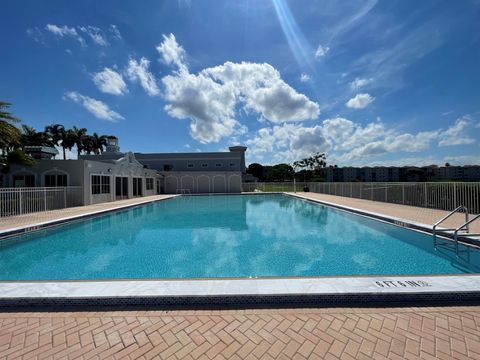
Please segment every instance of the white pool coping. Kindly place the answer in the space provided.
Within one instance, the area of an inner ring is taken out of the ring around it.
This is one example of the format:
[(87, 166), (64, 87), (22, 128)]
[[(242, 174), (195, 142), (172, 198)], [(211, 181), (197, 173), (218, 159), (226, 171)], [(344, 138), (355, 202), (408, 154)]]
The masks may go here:
[(386, 294), (399, 293), (405, 294), (434, 293), (468, 293), (480, 291), (480, 275), (453, 275), (449, 276), (395, 276), (345, 277), (287, 278), (235, 279), (156, 280), (126, 280), (104, 281), (63, 281), (41, 282), (0, 282), (0, 299), (57, 298), (68, 299), (126, 297), (188, 297), (211, 296), (235, 296), (304, 295)]
[[(203, 298), (267, 297), (285, 296), (292, 297), (324, 296), (328, 297), (350, 295), (366, 295), (381, 296), (408, 294), (412, 295), (475, 294), (480, 298), (480, 274), (460, 274), (456, 275), (410, 275), (388, 276), (352, 276), (248, 278), (216, 279), (165, 279), (103, 280), (47, 281), (0, 281), (0, 303), (29, 299), (38, 299), (40, 304), (43, 299), (90, 299), (95, 300), (121, 298), (141, 299), (146, 298)], [(409, 228), (428, 229), (428, 225), (391, 217), (345, 206), (287, 193), (288, 195), (332, 207), (359, 215), (387, 218), (395, 225)], [(62, 219), (61, 222), (76, 219), (144, 204), (152, 201), (146, 201), (143, 203), (123, 206), (115, 209), (97, 211)], [(50, 222), (57, 224), (61, 219)]]

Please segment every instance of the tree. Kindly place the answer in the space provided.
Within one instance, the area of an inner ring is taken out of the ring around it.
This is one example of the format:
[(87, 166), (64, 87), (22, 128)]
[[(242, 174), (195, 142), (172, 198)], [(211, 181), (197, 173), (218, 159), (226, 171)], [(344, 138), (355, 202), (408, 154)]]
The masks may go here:
[(18, 148), (16, 148), (8, 153), (6, 157), (7, 163), (9, 165), (17, 164), (18, 165), (31, 166), (35, 165), (35, 160), (29, 155), (25, 153), (22, 149)]
[(22, 125), (21, 143), (22, 149), (26, 146), (54, 146), (54, 145), (48, 134), (44, 132), (38, 132), (32, 127), (26, 125)]
[(93, 137), (89, 135), (84, 135), (82, 138), (82, 149), (85, 153), (90, 154), (93, 152), (95, 152), (94, 148), (95, 146)]
[(0, 149), (3, 155), (6, 155), (9, 150), (15, 146), (19, 145), (21, 137), (21, 131), (14, 125), (20, 122), (20, 119), (14, 117), (11, 113), (7, 111), (11, 104), (7, 102), (0, 101)]
[(249, 165), (246, 171), (246, 173), (248, 173), (256, 177), (259, 181), (263, 181), (264, 179), (264, 166), (260, 164), (256, 163), (253, 163)]
[(92, 143), (92, 148), (94, 155), (98, 155), (102, 153), (104, 148), (107, 144), (107, 136), (104, 135), (100, 136), (95, 132), (94, 132), (91, 137)]
[(278, 165), (270, 166), (266, 166), (265, 169), (265, 180), (268, 181), (289, 181), (293, 178), (294, 174), (294, 170), (292, 166), (288, 164), (276, 164)]
[(77, 146), (77, 152), (78, 158), (83, 150), (84, 150), (83, 141), (87, 132), (87, 128), (77, 128), (75, 125), (72, 129), (68, 130), (70, 139), (70, 143), (72, 143)]
[(53, 125), (46, 126), (45, 129), (44, 133), (47, 135), (51, 142), (54, 146), (61, 146), (63, 150), (63, 155), (64, 161), (66, 158), (66, 153), (65, 148), (63, 145), (63, 141), (65, 137), (66, 132), (64, 126), (60, 124), (51, 124)]
[[(307, 158), (302, 159), (293, 163), (293, 166), (296, 172), (302, 172), (304, 176), (304, 181), (306, 181), (307, 174), (312, 176), (316, 175), (320, 175), (320, 169), (326, 167), (326, 154), (317, 152), (313, 155)], [(297, 169), (301, 169), (301, 171), (297, 171)]]
[(19, 123), (21, 120), (13, 116), (10, 112), (6, 111), (9, 108), (11, 104), (7, 102), (0, 101), (0, 169), (3, 173), (7, 173), (11, 164), (18, 164), (27, 166), (31, 166), (35, 164), (35, 160), (24, 152), (20, 147), (21, 146), (22, 134), (19, 128), (17, 128), (14, 124)]

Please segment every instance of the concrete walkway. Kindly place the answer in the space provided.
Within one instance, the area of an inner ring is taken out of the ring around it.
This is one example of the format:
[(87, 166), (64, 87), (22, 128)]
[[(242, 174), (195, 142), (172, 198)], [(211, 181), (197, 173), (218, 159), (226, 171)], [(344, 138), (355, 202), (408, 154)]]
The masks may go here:
[[(424, 208), (404, 205), (373, 201), (361, 199), (314, 193), (297, 192), (294, 195), (308, 199), (322, 201), (366, 211), (385, 215), (419, 223), (426, 224), (431, 226), (443, 217), (449, 213), (448, 211)], [(440, 225), (447, 228), (455, 228), (461, 226), (465, 221), (465, 214), (457, 213)], [(480, 233), (480, 218), (470, 225), (470, 233)]]
[(31, 226), (35, 224), (67, 218), (69, 217), (82, 215), (94, 212), (116, 209), (128, 206), (146, 203), (158, 200), (167, 199), (177, 195), (155, 195), (153, 196), (149, 196), (116, 201), (84, 206), (48, 211), (8, 217), (4, 217), (0, 218), (0, 232), (9, 229)]

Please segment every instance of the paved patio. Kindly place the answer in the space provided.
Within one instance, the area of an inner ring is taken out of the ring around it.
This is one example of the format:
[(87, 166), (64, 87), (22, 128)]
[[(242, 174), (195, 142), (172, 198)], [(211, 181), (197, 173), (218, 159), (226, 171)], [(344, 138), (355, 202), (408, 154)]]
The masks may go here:
[(480, 313), (477, 307), (450, 307), (452, 308), (332, 309), (231, 310), (225, 311), (171, 311), (40, 313), (0, 313), (0, 359), (91, 359), (277, 359), (480, 359)]

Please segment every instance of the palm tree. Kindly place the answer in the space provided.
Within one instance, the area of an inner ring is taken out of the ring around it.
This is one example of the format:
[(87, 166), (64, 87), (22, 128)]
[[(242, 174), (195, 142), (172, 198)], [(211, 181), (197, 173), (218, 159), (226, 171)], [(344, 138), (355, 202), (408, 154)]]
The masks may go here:
[(22, 125), (21, 144), (23, 148), (26, 146), (53, 146), (53, 142), (49, 137), (49, 135), (43, 132), (38, 132), (32, 127), (26, 125)]
[(89, 135), (84, 135), (82, 138), (82, 149), (85, 153), (90, 154), (93, 152), (95, 152), (94, 148), (95, 146), (93, 137)]
[(84, 149), (83, 142), (85, 136), (87, 132), (87, 128), (77, 128), (75, 125), (72, 129), (68, 130), (70, 139), (69, 141), (74, 144), (71, 146), (76, 145), (77, 147), (77, 152), (78, 158)]
[(65, 137), (65, 129), (63, 125), (59, 124), (51, 124), (53, 125), (46, 126), (44, 132), (50, 140), (54, 146), (62, 146), (63, 151), (63, 155), (64, 161), (66, 158), (65, 148), (62, 144)]
[(107, 136), (104, 135), (100, 136), (95, 132), (94, 132), (91, 137), (92, 138), (93, 146), (93, 151), (95, 155), (98, 155), (102, 153), (103, 151), (104, 146), (108, 145), (107, 144)]
[(6, 111), (10, 106), (11, 104), (7, 102), (0, 101), (0, 149), (2, 154), (6, 154), (10, 148), (19, 144), (21, 137), (21, 130), (14, 125), (21, 120), (13, 116), (10, 112)]
[(75, 146), (76, 142), (75, 135), (72, 130), (73, 129), (71, 129), (64, 131), (64, 132), (62, 140), (62, 145), (61, 145), (63, 149), (64, 161), (66, 158), (66, 151), (67, 149), (71, 151), (74, 146)]
[(8, 173), (10, 165), (15, 164), (30, 166), (36, 163), (33, 158), (25, 153), (19, 146), (21, 145), (22, 135), (21, 130), (13, 124), (21, 122), (21, 120), (13, 116), (10, 112), (6, 111), (10, 106), (9, 102), (0, 101), (0, 171), (3, 173)]

